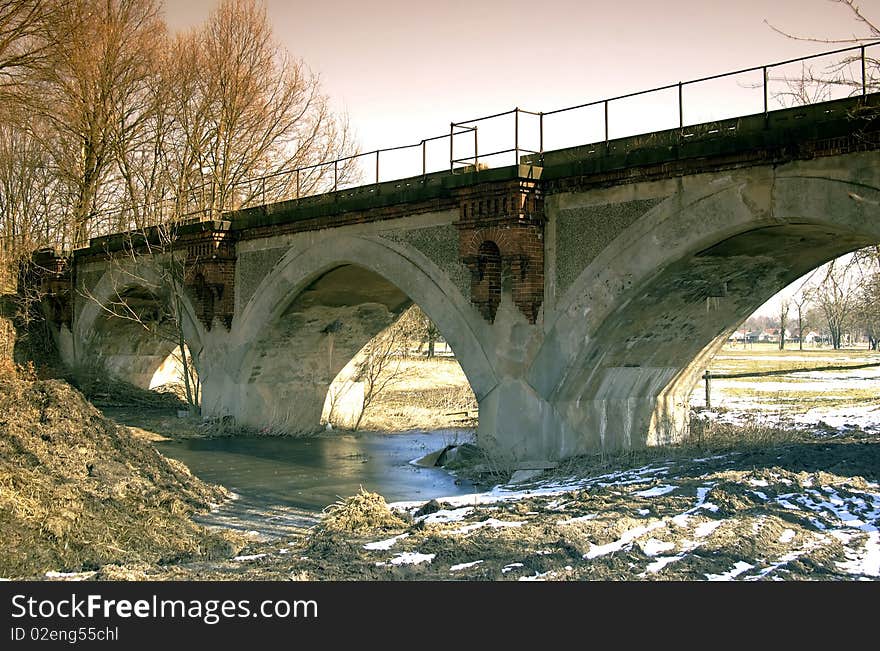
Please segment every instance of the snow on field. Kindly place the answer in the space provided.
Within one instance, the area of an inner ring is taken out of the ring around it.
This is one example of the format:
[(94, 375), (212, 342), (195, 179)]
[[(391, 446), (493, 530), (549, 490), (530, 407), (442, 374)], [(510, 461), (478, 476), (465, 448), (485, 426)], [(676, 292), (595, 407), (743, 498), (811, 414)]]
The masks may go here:
[(463, 520), (473, 511), (473, 507), (463, 507), (455, 509), (442, 509), (433, 513), (418, 517), (417, 520), (422, 519), (428, 524), (433, 524), (447, 522), (454, 522)]
[[(560, 496), (592, 486), (602, 487), (649, 483), (657, 475), (666, 475), (669, 471), (669, 463), (646, 465), (636, 469), (617, 471), (589, 478), (574, 478), (551, 481), (545, 481), (522, 485), (498, 485), (485, 492), (439, 498), (438, 501), (455, 508), (443, 511), (438, 511), (432, 515), (436, 516), (441, 513), (454, 514), (460, 519), (467, 515), (465, 508), (520, 500), (530, 497)], [(388, 504), (392, 510), (406, 510), (412, 512), (423, 506), (424, 501), (399, 501)], [(428, 520), (429, 515), (425, 522), (437, 522), (438, 520)]]
[[(837, 429), (856, 426), (866, 431), (880, 429), (880, 367), (832, 371), (793, 371), (785, 375), (759, 378), (725, 378), (712, 380), (712, 409), (722, 411), (701, 411), (704, 417), (726, 423), (741, 424), (747, 421), (755, 421), (781, 425), (788, 423), (801, 426), (824, 424)], [(818, 355), (746, 355), (722, 354), (712, 364), (714, 373), (743, 372), (742, 368), (729, 362), (748, 361), (758, 369), (761, 363), (781, 362), (812, 366), (841, 365), (854, 365), (879, 362), (876, 355), (836, 354), (824, 351)], [(691, 396), (691, 406), (705, 409), (705, 385), (700, 381)], [(864, 390), (878, 389), (874, 400), (862, 398)]]
[(267, 556), (264, 552), (259, 554), (247, 555), (242, 555), (236, 556), (232, 558), (233, 561), (242, 562), (257, 560)]
[(753, 565), (743, 561), (738, 561), (730, 571), (722, 574), (706, 574), (707, 579), (710, 581), (730, 581), (748, 570), (753, 569)]
[(665, 495), (675, 490), (676, 486), (666, 485), (660, 485), (653, 488), (634, 492), (635, 495), (643, 497), (651, 497)]

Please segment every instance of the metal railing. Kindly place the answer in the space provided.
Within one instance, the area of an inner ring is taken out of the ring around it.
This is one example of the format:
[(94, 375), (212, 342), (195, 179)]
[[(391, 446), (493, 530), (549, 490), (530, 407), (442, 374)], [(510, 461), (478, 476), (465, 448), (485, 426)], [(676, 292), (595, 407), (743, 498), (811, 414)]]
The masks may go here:
[[(675, 89), (677, 93), (678, 123), (669, 128), (684, 128), (686, 124), (684, 91), (688, 87), (716, 80), (761, 71), (762, 105), (759, 112), (766, 114), (770, 111), (770, 74), (773, 69), (796, 63), (803, 63), (825, 57), (843, 54), (858, 54), (849, 61), (859, 63), (860, 79), (852, 80), (853, 90), (850, 95), (865, 94), (880, 83), (880, 70), (875, 78), (869, 75), (867, 49), (880, 45), (880, 41), (805, 56), (674, 83), (549, 111), (531, 111), (517, 107), (511, 110), (469, 120), (450, 122), (450, 133), (423, 139), (418, 143), (375, 150), (345, 157), (326, 163), (321, 163), (291, 170), (284, 170), (242, 183), (249, 184), (262, 181), (285, 174), (299, 175), (305, 170), (333, 165), (334, 172), (331, 192), (340, 191), (338, 165), (366, 157), (375, 159), (374, 183), (380, 183), (380, 164), (382, 154), (417, 148), (421, 149), (421, 177), (439, 169), (428, 169), (426, 149), (428, 143), (449, 138), (448, 170), (453, 171), (459, 166), (479, 171), (481, 161), (499, 155), (513, 153), (513, 164), (519, 163), (521, 154), (543, 155), (544, 151), (545, 120), (555, 116), (586, 108), (602, 106), (604, 141), (607, 145), (610, 138), (610, 111), (612, 103), (624, 100)], [(479, 124), (513, 115), (513, 128), (511, 146), (484, 151), (479, 150)], [(524, 147), (521, 133), (521, 119), (523, 115), (537, 117), (537, 149)], [(472, 152), (464, 156), (455, 156), (456, 138), (472, 137)], [(303, 198), (297, 182), (297, 191), (292, 198)], [(874, 67), (878, 66), (878, 61), (870, 61)], [(416, 177), (417, 173), (399, 178)]]
[[(607, 151), (611, 139), (610, 118), (613, 103), (673, 90), (677, 92), (677, 123), (664, 129), (685, 129), (685, 89), (712, 81), (757, 72), (761, 72), (761, 83), (749, 86), (754, 89), (761, 88), (762, 102), (760, 109), (749, 113), (740, 113), (732, 117), (770, 112), (770, 71), (785, 66), (843, 54), (851, 55), (838, 62), (838, 72), (846, 65), (858, 64), (859, 78), (847, 79), (844, 85), (852, 89), (847, 96), (866, 95), (869, 90), (880, 89), (880, 61), (866, 57), (866, 50), (880, 45), (880, 41), (844, 48), (670, 84), (548, 111), (532, 111), (519, 108), (473, 119), (450, 123), (449, 133), (426, 138), (414, 144), (391, 147), (355, 154), (337, 159), (279, 171), (241, 181), (232, 186), (232, 204), (220, 207), (202, 207), (186, 217), (213, 219), (220, 212), (280, 201), (336, 193), (354, 187), (367, 187), (381, 183), (382, 160), (395, 152), (417, 150), (421, 156), (420, 169), (387, 181), (420, 177), (423, 183), (429, 174), (447, 169), (452, 172), (462, 168), (476, 171), (490, 167), (486, 160), (513, 153), (513, 164), (520, 163), (522, 154), (537, 155), (542, 162), (545, 149), (545, 130), (548, 121), (560, 115), (580, 110), (601, 107), (603, 140), (567, 145), (596, 144), (604, 142)], [(513, 129), (505, 141), (511, 145), (480, 151), (480, 126), (513, 115)], [(449, 157), (444, 166), (432, 165), (428, 163), (428, 145), (448, 138)], [(522, 131), (522, 116), (537, 118), (537, 134), (532, 133), (533, 148), (525, 146)], [(370, 160), (372, 182), (364, 182), (362, 177), (351, 173), (355, 162)], [(461, 145), (463, 139), (471, 141), (466, 155), (456, 155), (456, 145)], [(204, 185), (187, 190), (190, 195), (204, 194)], [(179, 212), (181, 201), (170, 201), (169, 205)], [(798, 81), (783, 77), (783, 81)], [(829, 80), (840, 85), (840, 80)], [(824, 99), (804, 103), (816, 103)]]

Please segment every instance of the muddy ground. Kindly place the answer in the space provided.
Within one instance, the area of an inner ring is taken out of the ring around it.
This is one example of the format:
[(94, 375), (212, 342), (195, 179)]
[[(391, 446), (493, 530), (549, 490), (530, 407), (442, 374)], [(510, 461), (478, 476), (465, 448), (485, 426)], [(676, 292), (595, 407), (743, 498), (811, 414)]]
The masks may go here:
[(681, 449), (608, 459), (581, 459), (525, 485), (499, 486), (485, 493), (438, 502), (385, 505), (380, 495), (366, 494), (351, 497), (330, 508), (322, 524), (301, 537), (249, 542), (232, 558), (156, 564), (110, 565), (80, 578), (152, 580), (830, 580), (876, 580), (880, 574), (880, 486), (880, 440), (875, 434), (853, 431), (786, 434), (776, 443), (753, 445), (740, 449)]

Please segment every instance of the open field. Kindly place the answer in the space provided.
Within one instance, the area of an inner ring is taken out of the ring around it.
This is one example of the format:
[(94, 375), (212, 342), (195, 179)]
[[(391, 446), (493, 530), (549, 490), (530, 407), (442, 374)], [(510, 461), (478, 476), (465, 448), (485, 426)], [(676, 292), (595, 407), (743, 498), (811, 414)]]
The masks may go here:
[(476, 425), (477, 403), (466, 377), (457, 361), (450, 357), (410, 358), (401, 360), (397, 376), (384, 390), (366, 412), (360, 429), (374, 431), (400, 431), (414, 429), (432, 430)]
[[(828, 427), (835, 429), (857, 426), (866, 431), (880, 431), (880, 366), (873, 368), (803, 372), (763, 377), (718, 379), (711, 380), (712, 410), (704, 415), (733, 423), (755, 418), (785, 426), (790, 425)], [(880, 363), (880, 353), (861, 349), (834, 350), (829, 348), (805, 348), (802, 352), (795, 346), (780, 352), (775, 344), (755, 344), (744, 348), (739, 345), (725, 347), (709, 365), (712, 373), (746, 373), (768, 371), (806, 369), (823, 366), (841, 366)], [(694, 390), (691, 403), (698, 411), (706, 405), (703, 383)]]

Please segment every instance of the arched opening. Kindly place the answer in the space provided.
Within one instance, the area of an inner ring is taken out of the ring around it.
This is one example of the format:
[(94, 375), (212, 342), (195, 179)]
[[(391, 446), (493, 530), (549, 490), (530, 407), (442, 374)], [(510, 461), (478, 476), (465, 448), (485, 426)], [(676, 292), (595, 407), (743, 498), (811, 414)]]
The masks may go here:
[(476, 269), (476, 275), (472, 278), (471, 289), (472, 300), (482, 314), (490, 323), (494, 322), (496, 313), (501, 300), (502, 284), (502, 267), (500, 250), (495, 242), (487, 240), (482, 243), (478, 250), (478, 257)]
[[(454, 354), (442, 358), (425, 356), (431, 336), (436, 353), (438, 340), (451, 350), (450, 341), (425, 311), (420, 314), (407, 294), (381, 274), (357, 264), (336, 264), (311, 277), (270, 322), (265, 324), (251, 346), (242, 374), (244, 397), (238, 419), (287, 432), (311, 432), (328, 427), (391, 429), (429, 428), (438, 422), (437, 415), (466, 419), (477, 408), (473, 392)], [(459, 396), (467, 404), (462, 410), (450, 396)], [(424, 402), (422, 413), (415, 404), (407, 407), (406, 403)], [(461, 414), (432, 413), (442, 409)], [(433, 410), (429, 418), (418, 418)]]
[(731, 332), (712, 357), (705, 362), (707, 374), (691, 396), (691, 404), (699, 416), (723, 423), (762, 422), (785, 428), (796, 426), (812, 429), (834, 428), (872, 430), (880, 428), (880, 356), (877, 352), (877, 335), (880, 325), (880, 259), (876, 245), (837, 258), (797, 279), (761, 306)]
[(200, 402), (200, 381), (192, 352), (188, 345), (176, 345), (168, 355), (155, 370), (149, 384), (148, 389), (163, 392), (171, 392), (187, 401), (187, 390), (186, 385), (188, 379), (195, 404)]
[(104, 304), (100, 315), (94, 325), (91, 344), (93, 360), (101, 364), (110, 375), (140, 388), (148, 389), (158, 368), (163, 365), (175, 347), (175, 343), (165, 334), (169, 326), (164, 302), (148, 289), (138, 286), (125, 288)]
[(416, 304), (407, 307), (398, 319), (375, 336), (342, 368), (329, 387), (322, 412), (321, 423), (333, 427), (387, 431), (419, 429), (432, 430), (476, 425), (477, 403), (473, 392), (452, 349), (431, 320)]
[(175, 393), (183, 401), (195, 406), (199, 405), (200, 383), (197, 368), (197, 358), (189, 344), (193, 337), (185, 333), (184, 315), (177, 313), (167, 296), (168, 290), (162, 293), (141, 284), (122, 285), (117, 277), (108, 274), (90, 298), (77, 329), (85, 344), (77, 365), (81, 383), (90, 383), (89, 377), (100, 378), (105, 375), (141, 389)]
[(724, 240), (708, 248), (682, 258), (661, 269), (639, 287), (633, 288), (593, 334), (577, 367), (560, 387), (555, 402), (570, 423), (576, 423), (594, 448), (607, 449), (639, 447), (677, 441), (687, 432), (690, 397), (709, 361), (741, 322), (783, 287), (828, 260), (871, 243), (865, 235), (814, 224), (790, 224), (749, 230)]

